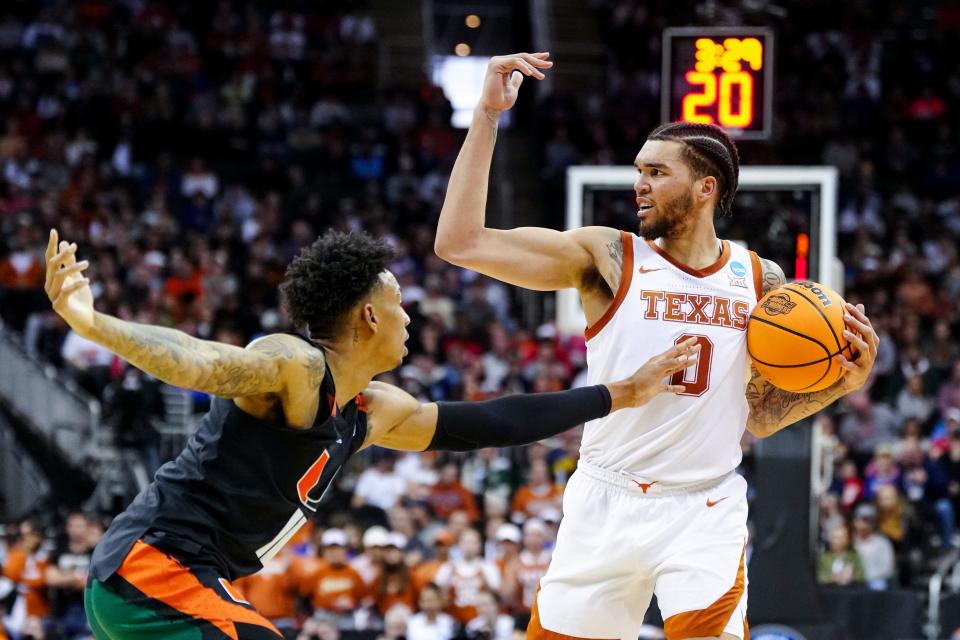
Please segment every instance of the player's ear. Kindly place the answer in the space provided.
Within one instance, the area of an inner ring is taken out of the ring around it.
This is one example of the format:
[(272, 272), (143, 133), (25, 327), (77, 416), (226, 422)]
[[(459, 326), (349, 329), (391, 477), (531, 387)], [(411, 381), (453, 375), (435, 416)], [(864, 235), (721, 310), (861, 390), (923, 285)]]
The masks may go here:
[(718, 182), (716, 177), (708, 175), (696, 181), (696, 193), (699, 200), (705, 201), (717, 194), (718, 188)]
[(365, 303), (361, 309), (361, 322), (367, 327), (371, 334), (376, 334), (379, 328), (378, 324), (377, 315), (374, 306), (370, 303)]

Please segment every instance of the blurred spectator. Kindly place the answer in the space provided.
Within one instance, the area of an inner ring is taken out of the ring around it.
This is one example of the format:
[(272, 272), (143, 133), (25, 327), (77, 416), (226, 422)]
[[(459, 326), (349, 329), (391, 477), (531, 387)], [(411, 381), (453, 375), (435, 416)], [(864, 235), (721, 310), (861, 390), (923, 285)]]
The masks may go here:
[(515, 518), (522, 520), (532, 517), (538, 517), (546, 510), (551, 508), (558, 509), (562, 507), (563, 488), (555, 484), (550, 476), (549, 468), (545, 460), (533, 460), (530, 466), (530, 473), (528, 482), (520, 487), (514, 495), (512, 510)]
[(99, 344), (85, 338), (70, 329), (60, 351), (62, 359), (78, 384), (90, 393), (97, 396), (101, 395), (115, 374), (122, 370), (122, 361), (110, 351)]
[(887, 589), (895, 579), (896, 566), (893, 545), (888, 539), (876, 531), (878, 514), (875, 506), (867, 502), (858, 506), (854, 512), (853, 527), (853, 544), (863, 566), (865, 580), (869, 588), (878, 590)]
[(514, 618), (501, 612), (499, 599), (495, 593), (485, 589), (478, 595), (477, 610), (477, 616), (466, 624), (465, 631), (468, 638), (479, 640), (511, 640), (515, 625)]
[(898, 549), (905, 551), (915, 546), (919, 535), (920, 524), (916, 513), (912, 505), (902, 499), (897, 488), (892, 485), (882, 485), (877, 488), (876, 495), (876, 503), (878, 510), (878, 531), (888, 537)]
[(939, 394), (938, 403), (941, 414), (946, 415), (951, 409), (960, 410), (960, 359), (958, 359), (953, 366), (950, 378), (942, 386)]
[(458, 545), (461, 552), (461, 557), (449, 561), (438, 569), (435, 581), (446, 593), (450, 603), (449, 611), (457, 621), (464, 625), (476, 616), (480, 593), (485, 590), (499, 590), (501, 579), (497, 566), (480, 556), (482, 545), (480, 535), (476, 530), (467, 528), (459, 537)]
[(25, 326), (27, 315), (45, 303), (41, 293), (44, 278), (45, 268), (42, 258), (42, 253), (31, 238), (30, 219), (25, 217), (10, 242), (10, 252), (0, 260), (0, 307), (4, 308), (3, 318), (16, 330), (22, 330)]
[(943, 468), (947, 478), (948, 486), (948, 494), (953, 504), (955, 513), (960, 513), (960, 430), (956, 430), (950, 436), (947, 451), (939, 458), (939, 462)]
[(899, 467), (893, 458), (891, 443), (884, 443), (876, 447), (873, 458), (864, 471), (864, 496), (869, 499), (875, 498), (879, 486), (886, 485), (899, 486), (901, 474)]
[[(83, 601), (83, 593), (87, 580), (92, 552), (99, 539), (90, 532), (92, 525), (87, 515), (80, 512), (73, 512), (67, 516), (65, 538), (50, 555), (50, 561), (45, 573), (45, 581), (52, 594), (53, 612), (60, 635), (69, 640), (88, 638), (91, 632), (87, 624)], [(102, 534), (102, 529), (96, 529)]]
[(422, 316), (429, 319), (436, 319), (445, 330), (449, 330), (453, 328), (455, 304), (451, 298), (444, 293), (442, 277), (436, 273), (428, 275), (425, 279), (425, 292), (418, 304), (419, 311)]
[(897, 436), (898, 424), (896, 417), (890, 408), (883, 404), (874, 403), (866, 391), (857, 391), (845, 396), (843, 402), (851, 410), (841, 421), (839, 429), (841, 438), (850, 445), (853, 451), (861, 455), (867, 455), (872, 454), (877, 445), (892, 441)]
[(459, 479), (459, 468), (457, 463), (451, 461), (441, 467), (439, 480), (430, 491), (428, 500), (435, 514), (442, 519), (448, 519), (455, 510), (464, 510), (470, 522), (474, 523), (479, 520), (480, 514), (474, 496), (463, 485)]
[(413, 611), (416, 606), (416, 595), (411, 575), (411, 571), (406, 563), (403, 550), (407, 545), (407, 539), (402, 533), (390, 532), (384, 550), (380, 571), (373, 581), (372, 596), (381, 615), (385, 615), (397, 605), (402, 605)]
[(335, 618), (333, 618), (328, 615), (322, 615), (309, 618), (304, 622), (302, 629), (298, 635), (296, 640), (339, 640), (340, 635)]
[(350, 561), (350, 565), (362, 578), (366, 585), (371, 585), (379, 571), (382, 564), (384, 551), (389, 539), (387, 530), (383, 526), (375, 525), (367, 529), (362, 536), (362, 552)]
[[(11, 633), (27, 635), (31, 629), (42, 629), (50, 612), (50, 604), (47, 597), (46, 572), (49, 562), (48, 554), (40, 548), (45, 538), (39, 521), (28, 519), (20, 522), (17, 540), (0, 564), (0, 575), (12, 582), (14, 590), (9, 596), (0, 599), (5, 600), (6, 608), (12, 615), (20, 604), (24, 615), (22, 628), (10, 628)], [(11, 619), (15, 619), (19, 616), (11, 615)], [(16, 602), (22, 598), (23, 603)]]
[(114, 431), (116, 445), (122, 449), (132, 449), (138, 453), (143, 463), (147, 476), (151, 479), (162, 464), (160, 448), (161, 438), (154, 424), (166, 416), (166, 407), (162, 394), (160, 381), (133, 367), (126, 367), (118, 378), (112, 380), (104, 391), (104, 398)]
[(322, 533), (321, 543), (323, 563), (308, 575), (304, 575), (300, 589), (301, 593), (308, 597), (314, 610), (334, 614), (345, 620), (352, 617), (352, 613), (356, 610), (367, 595), (367, 589), (360, 574), (347, 564), (346, 546), (347, 542), (346, 534), (340, 529), (328, 529)]
[(840, 496), (840, 505), (845, 513), (849, 513), (853, 506), (860, 501), (864, 494), (864, 484), (860, 477), (856, 464), (851, 458), (847, 458), (840, 461), (839, 466), (839, 477), (834, 479), (832, 490), (838, 492)]
[(821, 554), (818, 571), (818, 581), (823, 584), (846, 585), (863, 582), (864, 578), (864, 570), (859, 555), (851, 549), (851, 543), (849, 530), (847, 525), (835, 528), (829, 540), (828, 549)]
[(263, 568), (255, 574), (238, 579), (233, 583), (243, 596), (289, 640), (297, 637), (296, 601), (300, 585), (305, 579), (298, 574), (298, 566), (295, 562), (295, 555), (285, 546), (278, 554), (264, 564)]
[(948, 492), (949, 479), (943, 468), (931, 460), (916, 444), (904, 449), (901, 459), (903, 470), (902, 484), (904, 495), (908, 501), (912, 503), (919, 514), (926, 519), (936, 522), (940, 540), (940, 547), (945, 550), (953, 547), (953, 539), (956, 528), (956, 517)]
[(384, 511), (388, 510), (396, 504), (398, 499), (406, 493), (407, 482), (394, 469), (396, 458), (394, 452), (383, 449), (377, 449), (377, 464), (368, 468), (360, 475), (353, 493), (352, 506), (358, 508), (369, 504)]
[(408, 637), (408, 624), (412, 614), (411, 609), (403, 604), (394, 604), (384, 616), (384, 629), (382, 634), (378, 636), (378, 640), (406, 640)]
[(456, 634), (456, 622), (453, 617), (443, 612), (444, 602), (442, 590), (436, 584), (429, 582), (420, 589), (418, 602), (419, 612), (413, 615), (408, 622), (407, 629), (408, 640), (452, 640)]
[(487, 448), (481, 450), (464, 462), (462, 473), (465, 485), (471, 493), (483, 496), (485, 501), (492, 499), (507, 501), (516, 486), (516, 473), (515, 464), (508, 454), (508, 450), (495, 448)]
[(548, 546), (549, 529), (541, 520), (533, 518), (524, 523), (523, 530), (522, 548), (519, 558), (519, 564), (517, 570), (517, 580), (519, 587), (519, 594), (516, 610), (520, 619), (526, 621), (529, 617), (540, 581), (548, 569), (552, 556), (552, 551)]
[(395, 465), (395, 470), (404, 480), (409, 488), (408, 495), (417, 499), (423, 499), (431, 487), (437, 482), (438, 474), (434, 467), (436, 460), (437, 452), (404, 452)]
[(501, 586), (499, 594), (501, 599), (501, 603), (508, 608), (513, 608), (519, 596), (519, 588), (518, 573), (520, 566), (520, 555), (522, 535), (520, 529), (514, 524), (507, 522), (503, 522), (496, 526), (493, 536), (495, 540), (497, 554), (495, 562), (501, 577)]
[(840, 509), (840, 501), (836, 494), (831, 492), (826, 492), (820, 495), (820, 501), (819, 520), (821, 541), (825, 543), (828, 541), (832, 533), (837, 527), (845, 525), (846, 521), (844, 515)]
[(422, 562), (414, 568), (411, 576), (414, 587), (418, 594), (429, 584), (434, 583), (439, 569), (450, 561), (450, 551), (456, 540), (453, 534), (448, 529), (440, 529), (434, 537), (434, 550), (435, 554), (433, 559)]
[(923, 384), (923, 377), (919, 375), (914, 375), (907, 378), (906, 384), (898, 395), (896, 403), (897, 412), (902, 420), (915, 419), (921, 423), (927, 422), (936, 404), (932, 398), (924, 394)]

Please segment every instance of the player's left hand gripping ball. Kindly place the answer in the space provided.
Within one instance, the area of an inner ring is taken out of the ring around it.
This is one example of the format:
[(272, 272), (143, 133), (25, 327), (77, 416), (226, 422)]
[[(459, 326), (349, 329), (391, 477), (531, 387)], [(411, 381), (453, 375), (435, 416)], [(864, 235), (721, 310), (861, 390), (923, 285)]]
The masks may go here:
[(860, 389), (867, 382), (877, 356), (877, 352), (880, 340), (869, 319), (865, 314), (863, 304), (854, 305), (847, 303), (844, 317), (846, 328), (843, 335), (857, 349), (853, 359), (847, 359), (841, 353), (838, 357), (839, 364), (847, 370), (842, 382), (850, 391)]

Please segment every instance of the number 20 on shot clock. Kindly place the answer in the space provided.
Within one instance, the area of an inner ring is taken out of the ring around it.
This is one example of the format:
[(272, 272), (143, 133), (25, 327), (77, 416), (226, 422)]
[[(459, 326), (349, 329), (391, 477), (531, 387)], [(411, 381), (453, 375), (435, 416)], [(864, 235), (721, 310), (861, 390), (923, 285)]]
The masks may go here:
[(744, 28), (678, 27), (664, 30), (663, 53), (661, 118), (664, 122), (686, 121), (713, 124), (723, 127), (733, 136), (740, 139), (768, 139), (771, 133), (772, 107), (773, 55), (774, 40), (772, 31), (762, 28)]

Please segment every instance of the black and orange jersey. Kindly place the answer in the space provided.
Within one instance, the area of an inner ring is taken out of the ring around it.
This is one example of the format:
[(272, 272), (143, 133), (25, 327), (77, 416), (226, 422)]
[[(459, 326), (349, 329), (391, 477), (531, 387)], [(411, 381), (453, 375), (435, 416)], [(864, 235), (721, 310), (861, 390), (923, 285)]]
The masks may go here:
[(341, 409), (336, 406), (334, 380), (328, 366), (319, 393), (319, 408), (314, 424), (308, 429), (291, 428), (279, 419), (258, 419), (241, 410), (231, 399), (212, 398), (211, 408), (181, 454), (158, 471), (154, 480), (112, 524), (93, 553), (93, 576), (103, 582), (114, 573), (138, 538), (190, 565), (201, 564), (215, 567), (229, 580), (255, 573), (292, 538), (301, 526), (315, 513), (325, 492), (348, 458), (360, 448), (367, 434), (367, 424), (362, 397), (356, 398)]

